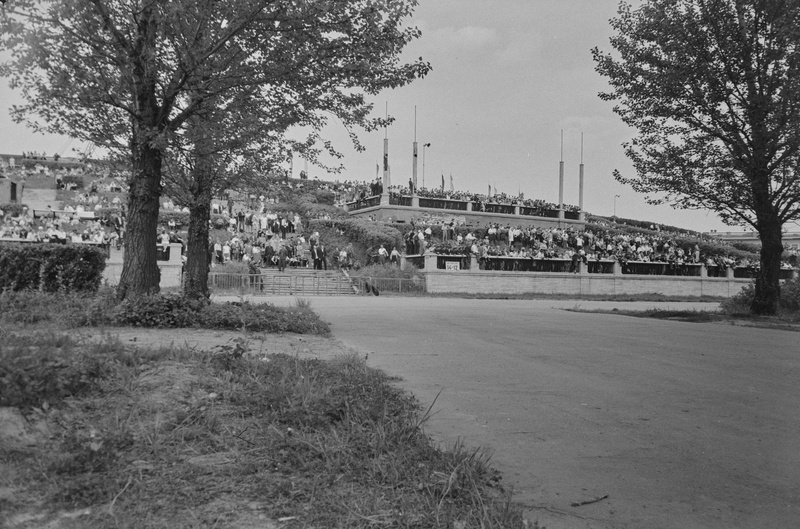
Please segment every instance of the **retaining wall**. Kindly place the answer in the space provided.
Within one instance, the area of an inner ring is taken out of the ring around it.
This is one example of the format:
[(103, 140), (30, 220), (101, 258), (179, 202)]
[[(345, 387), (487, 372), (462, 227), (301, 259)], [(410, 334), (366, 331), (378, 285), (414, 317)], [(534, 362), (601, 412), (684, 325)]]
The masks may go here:
[(736, 294), (752, 280), (746, 279), (690, 277), (682, 276), (641, 276), (579, 273), (557, 273), (466, 270), (453, 271), (447, 270), (431, 270), (425, 269), (427, 293), (507, 294), (535, 293), (540, 294), (597, 295), (625, 295), (657, 293), (668, 296), (704, 296), (729, 297)]

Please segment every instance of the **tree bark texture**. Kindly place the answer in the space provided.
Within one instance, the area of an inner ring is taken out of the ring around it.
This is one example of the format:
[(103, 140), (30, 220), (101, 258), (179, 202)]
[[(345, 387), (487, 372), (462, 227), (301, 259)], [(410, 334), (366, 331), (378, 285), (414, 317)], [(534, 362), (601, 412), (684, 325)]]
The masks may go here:
[(210, 265), (209, 234), (209, 227), (212, 192), (211, 177), (202, 170), (195, 170), (192, 203), (190, 213), (183, 292), (186, 297), (194, 299), (206, 299), (211, 295), (208, 286), (208, 277)]
[(159, 292), (160, 274), (156, 259), (157, 249), (157, 229), (161, 188), (161, 173), (162, 155), (160, 150), (144, 146), (140, 151), (129, 190), (127, 205), (127, 222), (124, 240), (124, 251), (123, 266), (118, 287), (118, 298), (123, 299), (131, 295), (153, 294)]
[(760, 254), (760, 268), (756, 280), (755, 295), (750, 307), (752, 312), (759, 315), (772, 315), (777, 314), (780, 297), (780, 277), (781, 259), (783, 251), (782, 236), (782, 223), (776, 219), (770, 222), (759, 223), (759, 235), (762, 244)]
[(153, 294), (159, 292), (160, 274), (156, 259), (157, 231), (161, 186), (163, 152), (157, 141), (159, 134), (165, 131), (167, 117), (161, 110), (157, 95), (157, 72), (156, 57), (157, 19), (153, 6), (147, 6), (141, 13), (131, 51), (133, 57), (131, 75), (135, 111), (131, 120), (132, 132), (131, 138), (132, 176), (129, 188), (127, 222), (124, 244), (123, 267), (117, 292), (118, 300), (129, 296)]

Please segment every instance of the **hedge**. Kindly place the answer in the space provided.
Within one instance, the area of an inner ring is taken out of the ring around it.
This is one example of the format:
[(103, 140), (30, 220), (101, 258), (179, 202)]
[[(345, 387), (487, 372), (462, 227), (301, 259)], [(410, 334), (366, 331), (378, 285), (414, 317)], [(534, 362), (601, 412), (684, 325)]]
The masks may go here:
[(78, 244), (62, 244), (40, 243), (32, 244), (14, 243), (0, 244), (0, 290), (36, 290), (44, 292), (95, 292), (100, 286), (106, 258), (105, 254), (101, 249), (94, 246)]
[(398, 247), (402, 247), (402, 236), (399, 230), (391, 226), (385, 224), (367, 220), (348, 218), (350, 219), (333, 219), (329, 220), (315, 219), (310, 220), (308, 224), (309, 231), (319, 231), (327, 228), (341, 230), (345, 236), (354, 242), (360, 243), (366, 247), (377, 247), (382, 244), (387, 248)]
[[(25, 211), (26, 205), (17, 203), (9, 203), (0, 205), (0, 210), (2, 210), (5, 215), (10, 215), (13, 217), (18, 217), (22, 215)], [(0, 216), (0, 220), (2, 220), (2, 216)]]

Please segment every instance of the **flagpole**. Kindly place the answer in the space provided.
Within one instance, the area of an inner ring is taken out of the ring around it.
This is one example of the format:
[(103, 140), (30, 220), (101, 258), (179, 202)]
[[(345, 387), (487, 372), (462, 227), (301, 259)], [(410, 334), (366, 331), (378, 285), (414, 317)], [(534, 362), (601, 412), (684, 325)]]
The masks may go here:
[(564, 181), (564, 172), (563, 149), (563, 129), (561, 129), (561, 159), (559, 163), (559, 219), (564, 219), (564, 205), (563, 201)]
[(584, 136), (581, 132), (581, 160), (579, 168), (579, 220), (584, 220), (585, 217), (584, 212), (584, 173), (583, 150), (583, 144)]
[(417, 184), (418, 162), (418, 154), (417, 131), (417, 108), (415, 104), (414, 111), (414, 132), (412, 174), (412, 187), (411, 192), (412, 196), (416, 194)]
[(389, 156), (388, 121), (388, 100), (386, 103), (386, 124), (385, 128), (384, 149), (383, 181), (383, 185), (384, 193), (388, 193), (389, 185), (390, 187)]

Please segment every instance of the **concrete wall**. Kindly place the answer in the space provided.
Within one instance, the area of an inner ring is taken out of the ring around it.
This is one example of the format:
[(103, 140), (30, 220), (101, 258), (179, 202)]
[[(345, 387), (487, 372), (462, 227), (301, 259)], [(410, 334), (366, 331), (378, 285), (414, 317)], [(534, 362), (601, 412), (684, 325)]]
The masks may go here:
[(464, 217), (468, 225), (475, 227), (483, 227), (487, 224), (494, 223), (505, 225), (509, 224), (515, 226), (533, 226), (545, 228), (573, 226), (581, 229), (586, 223), (576, 220), (492, 213), (420, 207), (412, 207), (385, 205), (381, 205), (348, 212), (353, 217), (365, 217), (372, 216), (378, 220), (386, 220), (390, 218), (394, 221), (419, 221), (425, 214), (437, 216), (453, 216)]
[(629, 275), (513, 272), (470, 270), (455, 271), (439, 270), (428, 270), (427, 268), (423, 271), (426, 278), (428, 293), (508, 294), (534, 293), (543, 294), (596, 295), (623, 295), (656, 293), (671, 296), (708, 296), (729, 297), (736, 294), (752, 280), (746, 279), (660, 276), (633, 276)]
[[(157, 263), (161, 274), (160, 287), (163, 288), (181, 287), (182, 264), (180, 244), (170, 244), (170, 257), (169, 261), (158, 261)], [(122, 271), (122, 251), (112, 248), (110, 257), (107, 261), (103, 275), (104, 281), (113, 286), (117, 285)]]

